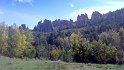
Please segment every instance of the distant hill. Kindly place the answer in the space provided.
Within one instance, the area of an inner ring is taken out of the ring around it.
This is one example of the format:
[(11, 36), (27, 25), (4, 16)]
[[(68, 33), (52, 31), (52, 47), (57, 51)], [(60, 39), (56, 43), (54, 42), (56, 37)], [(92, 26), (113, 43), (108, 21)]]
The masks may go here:
[(99, 32), (103, 32), (109, 29), (119, 29), (120, 25), (121, 27), (124, 26), (124, 8), (111, 12), (109, 12), (105, 14), (102, 14), (97, 11), (93, 12), (90, 20), (85, 12), (85, 14), (82, 14), (77, 16), (77, 20), (76, 21), (70, 20), (72, 19), (68, 20), (63, 20), (57, 19), (54, 21), (49, 20), (45, 19), (42, 23), (42, 21), (39, 21), (37, 26), (34, 27), (33, 31), (44, 32), (51, 32), (55, 30), (64, 30), (68, 29), (81, 28), (85, 28), (85, 30), (89, 30), (91, 27), (91, 29), (94, 28)]

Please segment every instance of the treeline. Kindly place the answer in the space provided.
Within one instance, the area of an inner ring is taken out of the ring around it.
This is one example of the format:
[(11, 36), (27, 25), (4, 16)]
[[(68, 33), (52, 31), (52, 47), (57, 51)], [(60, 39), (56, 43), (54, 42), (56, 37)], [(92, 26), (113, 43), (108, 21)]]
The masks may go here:
[(15, 24), (11, 26), (7, 26), (4, 22), (2, 23), (0, 23), (0, 54), (11, 57), (21, 57), (19, 58), (24, 57), (34, 57), (35, 53), (35, 47), (33, 47), (31, 43), (32, 43), (33, 39), (33, 35), (31, 31), (29, 30), (24, 30), (16, 26), (18, 25)]
[(97, 31), (93, 30), (92, 30), (88, 32), (82, 32), (77, 29), (73, 29), (64, 31), (56, 31), (45, 33), (33, 31), (27, 28), (24, 24), (20, 26), (19, 27), (15, 24), (11, 26), (6, 25), (3, 21), (1, 24), (0, 22), (0, 54), (6, 56), (13, 58), (13, 57), (22, 58), (35, 58), (49, 60), (60, 60), (68, 62), (76, 62), (95, 63), (110, 63), (114, 64), (116, 63), (120, 64), (124, 63), (124, 28), (122, 27), (121, 26), (119, 30), (114, 29), (110, 29), (105, 31), (105, 32), (98, 33)]

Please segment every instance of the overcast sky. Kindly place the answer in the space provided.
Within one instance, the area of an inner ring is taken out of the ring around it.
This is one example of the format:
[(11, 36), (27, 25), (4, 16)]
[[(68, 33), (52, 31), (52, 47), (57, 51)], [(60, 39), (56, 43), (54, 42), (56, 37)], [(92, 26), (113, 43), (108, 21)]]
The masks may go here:
[(13, 25), (11, 24), (16, 23), (19, 27), (19, 25), (24, 24), (28, 25), (29, 28), (33, 28), (36, 24), (37, 26), (37, 22), (41, 20), (47, 19), (51, 20), (60, 19), (71, 19), (76, 20), (77, 15), (80, 15), (82, 13), (87, 13), (89, 17), (90, 18), (93, 11), (98, 11), (103, 14), (104, 13), (106, 13), (110, 11), (114, 11), (118, 9), (120, 9), (124, 7), (124, 0), (0, 0), (0, 22), (4, 21), (9, 25)]

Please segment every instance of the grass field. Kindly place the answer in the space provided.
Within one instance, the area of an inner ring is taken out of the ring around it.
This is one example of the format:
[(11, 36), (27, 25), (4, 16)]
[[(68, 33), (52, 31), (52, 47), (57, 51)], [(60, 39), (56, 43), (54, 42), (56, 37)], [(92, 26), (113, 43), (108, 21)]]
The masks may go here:
[(0, 70), (124, 70), (124, 65), (119, 65), (105, 64), (91, 64), (89, 63), (90, 64), (78, 63), (67, 63), (60, 61), (48, 61), (38, 60), (32, 59), (28, 60), (14, 59), (6, 57), (1, 56), (0, 59)]

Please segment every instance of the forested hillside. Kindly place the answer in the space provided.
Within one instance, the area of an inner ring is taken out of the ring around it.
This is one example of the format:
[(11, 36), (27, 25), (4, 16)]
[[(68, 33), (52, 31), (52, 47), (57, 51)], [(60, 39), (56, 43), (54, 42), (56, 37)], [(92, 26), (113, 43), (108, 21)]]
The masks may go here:
[(102, 14), (96, 11), (92, 13), (91, 19), (89, 19), (87, 14), (82, 14), (78, 16), (76, 21), (71, 20), (62, 20), (58, 19), (54, 21), (49, 20), (45, 19), (44, 21), (39, 21), (37, 26), (35, 26), (33, 30), (29, 29), (25, 24), (20, 25), (22, 26), (18, 26), (15, 24), (9, 26), (4, 22), (0, 22), (0, 54), (6, 56), (13, 58), (15, 57), (20, 58), (35, 58), (49, 60), (61, 60), (67, 62), (76, 62), (83, 63), (81, 62), (90, 63), (110, 63), (115, 64), (115, 63), (119, 64), (123, 64), (124, 62), (124, 8), (121, 9), (113, 12), (109, 12), (105, 14)]

